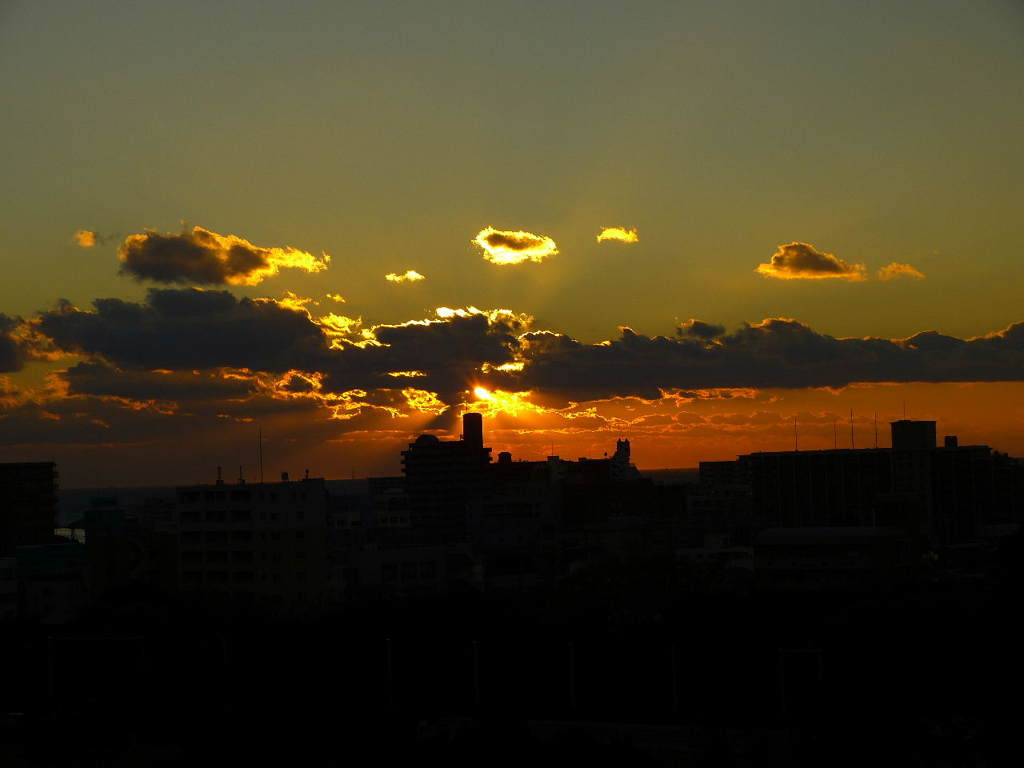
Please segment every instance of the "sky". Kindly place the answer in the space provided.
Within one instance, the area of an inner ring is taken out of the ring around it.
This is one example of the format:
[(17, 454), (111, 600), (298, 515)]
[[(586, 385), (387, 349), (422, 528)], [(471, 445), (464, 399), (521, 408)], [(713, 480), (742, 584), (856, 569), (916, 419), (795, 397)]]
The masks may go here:
[(831, 447), (852, 409), (857, 446), (887, 442), (886, 421), (903, 416), (938, 419), (940, 430), (1024, 456), (1024, 337), (1019, 266), (1024, 155), (1024, 5), (1014, 0), (622, 2), (97, 2), (0, 2), (0, 137), (5, 145), (0, 230), (0, 460), (58, 460), (65, 487), (210, 480), (218, 464), (253, 475), (259, 430), (269, 470), (340, 476), (398, 473), (400, 449), (424, 429), (457, 438), (457, 417), (468, 408), (486, 412), (489, 444), (522, 458), (600, 456), (628, 433), (640, 468), (688, 466), (753, 450), (782, 450), (800, 447)]

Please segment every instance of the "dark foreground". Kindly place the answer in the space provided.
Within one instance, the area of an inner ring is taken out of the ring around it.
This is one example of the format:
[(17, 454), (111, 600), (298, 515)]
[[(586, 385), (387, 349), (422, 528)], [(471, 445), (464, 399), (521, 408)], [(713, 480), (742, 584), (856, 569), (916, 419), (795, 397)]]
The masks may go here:
[(0, 636), (4, 682), (0, 691), (0, 766), (354, 765), (511, 765), (534, 764), (718, 766), (773, 765), (848, 766), (869, 764), (974, 766), (1019, 765), (1018, 728), (1022, 675), (1019, 553), (1009, 546), (989, 576), (939, 577), (887, 588), (785, 594), (766, 590), (662, 593), (656, 582), (577, 585), (562, 592), (485, 598), (469, 595), (419, 602), (370, 601), (315, 623), (221, 622), (150, 595), (124, 594), (74, 625), (53, 628), (7, 625)]

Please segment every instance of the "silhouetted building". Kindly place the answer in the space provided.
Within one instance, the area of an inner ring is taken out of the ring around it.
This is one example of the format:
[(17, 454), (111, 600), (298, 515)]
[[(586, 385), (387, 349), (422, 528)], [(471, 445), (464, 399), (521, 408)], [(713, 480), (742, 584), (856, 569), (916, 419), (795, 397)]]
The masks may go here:
[(936, 448), (936, 421), (902, 419), (891, 423), (891, 444), (893, 450), (904, 451), (926, 451)]
[(0, 557), (0, 623), (17, 619), (19, 609), (18, 598), (19, 591), (18, 586), (17, 561), (16, 557)]
[[(84, 611), (87, 601), (85, 581), (86, 551), (83, 545), (73, 542), (63, 542), (17, 547), (16, 554), (20, 590), (21, 615), (29, 620), (47, 624), (62, 624), (74, 620)], [(51, 542), (55, 537), (51, 534)]]
[(483, 446), (482, 417), (476, 413), (468, 413), (463, 416), (463, 433), (459, 441), (443, 441), (430, 434), (421, 434), (401, 455), (411, 523), (416, 527), (431, 531), (436, 539), (448, 542), (466, 539), (469, 505), (486, 490), (491, 449)]
[(52, 538), (55, 525), (57, 476), (56, 465), (52, 462), (35, 462), (31, 463), (0, 463), (0, 556), (13, 554), (16, 547), (48, 543)]
[(318, 477), (288, 482), (286, 474), (280, 483), (226, 484), (189, 486), (178, 488), (178, 536), (180, 588), (207, 601), (213, 596), (232, 603), (239, 611), (299, 615), (319, 612), (325, 606), (328, 580), (327, 561), (327, 492), (324, 480)]
[(917, 545), (926, 548), (949, 545), (972, 539), (989, 519), (1019, 517), (1019, 504), (1015, 504), (1012, 489), (1019, 481), (1019, 466), (999, 457), (987, 446), (961, 446), (954, 436), (946, 439), (942, 447), (936, 447), (936, 422), (902, 420), (891, 423), (892, 449), (851, 449), (808, 451), (761, 452), (740, 456), (730, 469), (727, 462), (701, 463), (701, 475), (714, 488), (733, 488), (736, 480), (748, 482), (751, 494), (753, 528), (895, 528), (906, 532)]
[(86, 552), (86, 582), (91, 600), (100, 600), (109, 594), (129, 587), (142, 588), (151, 595), (167, 595), (177, 591), (178, 575), (177, 537), (173, 506), (159, 500), (142, 505), (130, 513), (120, 506), (116, 497), (97, 497), (82, 511), (79, 519), (68, 523), (67, 527), (73, 539), (84, 543)]

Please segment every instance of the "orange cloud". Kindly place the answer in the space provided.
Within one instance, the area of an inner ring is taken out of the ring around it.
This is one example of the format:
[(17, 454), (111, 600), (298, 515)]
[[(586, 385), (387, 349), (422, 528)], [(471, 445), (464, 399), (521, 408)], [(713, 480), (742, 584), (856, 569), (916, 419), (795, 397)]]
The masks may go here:
[(528, 261), (539, 262), (558, 253), (555, 241), (549, 237), (523, 231), (501, 231), (489, 226), (479, 232), (472, 242), (484, 250), (483, 258), (497, 265), (513, 265)]
[(759, 264), (755, 271), (765, 276), (782, 279), (842, 279), (854, 282), (865, 281), (865, 268), (863, 264), (850, 264), (830, 253), (818, 251), (811, 243), (795, 242), (780, 245), (768, 263)]
[(439, 399), (436, 393), (424, 390), (413, 388), (406, 388), (401, 391), (404, 396), (407, 404), (412, 409), (424, 413), (429, 413), (435, 415), (439, 415), (445, 412), (449, 407)]
[(84, 229), (80, 229), (75, 232), (74, 237), (77, 245), (84, 248), (89, 248), (94, 247), (97, 243), (97, 236), (95, 231)]
[(398, 283), (411, 282), (418, 282), (426, 279), (424, 275), (414, 270), (408, 270), (403, 274), (391, 273), (385, 274), (385, 279), (390, 282)]
[(891, 263), (879, 269), (876, 275), (880, 281), (889, 281), (900, 278), (905, 277), (916, 279), (925, 279), (925, 274), (908, 264), (896, 262)]
[(627, 229), (622, 227), (604, 227), (601, 232), (597, 235), (596, 241), (599, 243), (607, 241), (616, 241), (626, 243), (635, 243), (639, 241), (639, 237), (635, 228), (631, 229)]
[(308, 252), (291, 247), (259, 247), (236, 235), (223, 235), (198, 226), (177, 234), (164, 234), (152, 230), (128, 236), (118, 250), (123, 272), (141, 280), (145, 279), (165, 283), (255, 285), (270, 277), (277, 275), (281, 269), (290, 268), (316, 273), (326, 269), (331, 258), (325, 253), (319, 258)]

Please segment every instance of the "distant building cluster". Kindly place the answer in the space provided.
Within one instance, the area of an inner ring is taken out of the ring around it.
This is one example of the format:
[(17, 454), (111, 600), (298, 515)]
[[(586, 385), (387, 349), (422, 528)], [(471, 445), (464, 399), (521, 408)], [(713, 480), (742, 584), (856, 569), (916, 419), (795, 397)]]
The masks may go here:
[(630, 440), (618, 439), (613, 455), (597, 459), (522, 461), (503, 451), (494, 461), (485, 441), (481, 414), (468, 413), (458, 441), (423, 433), (402, 452), (403, 476), (346, 481), (309, 477), (268, 482), (224, 482), (178, 487), (168, 494), (93, 497), (56, 532), (57, 471), (53, 463), (0, 464), (0, 621), (70, 622), (95, 601), (160, 599), (226, 615), (313, 617), (361, 600), (424, 598), (460, 592), (488, 595), (544, 589), (656, 563), (668, 568), (669, 588), (708, 590), (828, 588), (915, 579), (926, 573), (979, 566), (998, 538), (1018, 531), (1024, 515), (1024, 466), (987, 446), (961, 446), (954, 436), (937, 445), (935, 421), (893, 421), (892, 447), (751, 453), (726, 462), (701, 462), (698, 478), (684, 481), (643, 476), (630, 461)]

